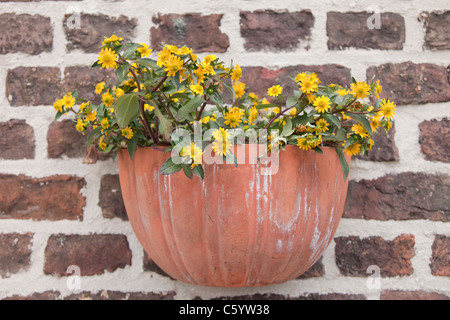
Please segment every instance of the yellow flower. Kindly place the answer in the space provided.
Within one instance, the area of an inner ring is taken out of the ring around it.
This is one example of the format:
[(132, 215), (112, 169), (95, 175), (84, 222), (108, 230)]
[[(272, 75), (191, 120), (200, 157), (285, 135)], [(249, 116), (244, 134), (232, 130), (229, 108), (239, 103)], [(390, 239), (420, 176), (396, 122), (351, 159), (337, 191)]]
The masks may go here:
[(106, 150), (107, 146), (107, 144), (102, 140), (104, 139), (100, 139), (99, 144), (99, 148), (104, 151)]
[(345, 89), (341, 89), (343, 88), (339, 89), (335, 92), (338, 94), (342, 97), (344, 97), (349, 94), (350, 94), (350, 91)]
[(344, 114), (346, 113), (342, 112), (341, 111), (343, 121), (344, 120), (348, 120), (352, 119), (352, 118)]
[(183, 67), (183, 60), (176, 56), (173, 56), (168, 59), (165, 64), (166, 68), (163, 70), (168, 73), (167, 74), (168, 77), (172, 77), (176, 75), (178, 71), (179, 72), (182, 71)]
[(223, 141), (228, 140), (231, 138), (231, 134), (228, 129), (222, 128), (220, 128), (216, 130), (212, 133), (212, 135), (216, 142), (217, 141)]
[(362, 124), (356, 124), (352, 126), (352, 131), (364, 138), (367, 137), (369, 137), (369, 135), (367, 131)]
[(202, 149), (197, 146), (193, 143), (191, 143), (190, 146), (187, 146), (182, 149), (181, 154), (182, 157), (189, 157), (192, 161), (191, 168), (193, 168), (198, 165), (201, 165), (203, 152), (202, 153)]
[(107, 69), (111, 68), (116, 69), (117, 67), (117, 54), (112, 49), (108, 48), (104, 49), (102, 49), (99, 55), (98, 59), (98, 63), (102, 65), (102, 68), (106, 68)]
[(171, 45), (166, 45), (165, 48), (166, 48), (173, 54), (178, 55), (180, 54), (180, 50), (177, 46)]
[(107, 129), (109, 128), (110, 124), (108, 118), (103, 118), (105, 119), (102, 119), (101, 123), (102, 129), (106, 130)]
[(93, 112), (88, 112), (86, 116), (86, 121), (88, 122), (92, 122), (96, 120), (96, 117), (97, 115), (95, 111)]
[(104, 37), (105, 39), (102, 44), (103, 45), (110, 43), (110, 42), (123, 41), (123, 38), (121, 37), (117, 37), (116, 35), (112, 35), (110, 38)]
[(345, 149), (344, 150), (344, 151), (347, 155), (352, 156), (356, 155), (360, 152), (361, 146), (361, 144), (356, 143), (352, 145)]
[(249, 115), (248, 120), (250, 124), (254, 124), (254, 123), (258, 116), (258, 109), (257, 111), (256, 107), (252, 107), (249, 111)]
[(86, 123), (81, 119), (79, 119), (77, 120), (76, 129), (77, 131), (82, 132), (85, 130)]
[(137, 50), (141, 55), (142, 57), (146, 57), (150, 55), (152, 52), (152, 51), (147, 44), (143, 43), (140, 43), (141, 47), (140, 46)]
[(390, 120), (394, 118), (396, 109), (396, 105), (392, 102), (390, 100), (382, 99), (381, 106), (381, 112), (382, 114), (385, 118)]
[(293, 116), (295, 116), (297, 114), (297, 110), (298, 109), (294, 108), (290, 110), (288, 114), (288, 115)]
[(61, 100), (56, 100), (53, 105), (53, 106), (55, 110), (55, 111), (59, 112), (63, 112), (63, 101)]
[(86, 107), (90, 104), (90, 101), (89, 101), (85, 103), (82, 103), (80, 106), (80, 112), (83, 112)]
[(124, 90), (120, 89), (122, 88), (117, 88), (116, 90), (115, 88), (115, 92), (114, 90), (116, 96), (118, 97), (116, 98), (122, 97), (120, 96), (124, 95)]
[(216, 74), (214, 69), (212, 65), (210, 64), (205, 64), (205, 62), (202, 62), (202, 69), (204, 73), (204, 74), (209, 75), (214, 75)]
[(193, 50), (187, 47), (183, 46), (180, 50), (180, 55), (186, 55), (191, 54)]
[(301, 81), (300, 85), (300, 89), (303, 93), (308, 94), (315, 92), (318, 90), (318, 86), (320, 82), (316, 75), (314, 73), (310, 75), (308, 75), (306, 74)]
[(106, 92), (106, 93), (102, 95), (102, 100), (105, 106), (107, 107), (111, 107), (114, 103), (114, 97), (108, 92)]
[(302, 150), (307, 150), (311, 149), (310, 145), (308, 144), (308, 140), (305, 138), (300, 138), (302, 139), (297, 139), (297, 146)]
[(302, 82), (305, 77), (308, 74), (305, 72), (301, 73), (298, 73), (296, 77), (295, 76), (295, 81), (298, 83)]
[(243, 111), (238, 108), (232, 108), (234, 109), (228, 111), (226, 115), (224, 117), (225, 121), (224, 124), (230, 126), (231, 128), (235, 128), (239, 126), (239, 125), (242, 121), (243, 113)]
[(192, 92), (196, 95), (203, 95), (204, 91), (203, 86), (199, 83), (196, 85), (190, 85), (190, 88)]
[(225, 156), (230, 152), (232, 145), (231, 141), (230, 143), (231, 134), (228, 130), (223, 128), (219, 128), (219, 129), (214, 131), (212, 135), (213, 135), (214, 140), (215, 140), (212, 145), (215, 152), (221, 156)]
[(61, 101), (64, 106), (68, 109), (71, 109), (75, 104), (75, 98), (71, 95), (73, 94), (69, 93), (65, 95)]
[(202, 68), (199, 68), (193, 71), (193, 72), (195, 75), (197, 79), (197, 84), (202, 83), (204, 83), (204, 72)]
[(105, 87), (105, 82), (101, 82), (96, 85), (95, 94), (101, 94), (103, 91)]
[(370, 124), (373, 132), (376, 132), (380, 126), (381, 124), (381, 118), (377, 116), (374, 116), (370, 118)]
[(365, 82), (364, 81), (360, 82), (357, 81), (356, 83), (352, 83), (351, 88), (351, 92), (350, 92), (354, 97), (358, 99), (362, 99), (366, 98), (369, 95), (371, 87)]
[(324, 96), (322, 96), (317, 98), (316, 98), (313, 105), (314, 105), (316, 110), (320, 113), (324, 113), (328, 111), (329, 110), (331, 106), (331, 102), (328, 97)]
[(283, 88), (279, 85), (275, 85), (268, 89), (268, 95), (272, 97), (276, 97), (280, 95), (283, 91)]
[(164, 66), (167, 61), (172, 57), (172, 53), (170, 51), (166, 46), (163, 50), (162, 49), (158, 55), (157, 64), (160, 67)]
[(121, 130), (123, 136), (127, 139), (132, 139), (133, 135), (133, 132), (131, 128), (127, 126), (126, 128)]
[(380, 93), (381, 95), (382, 90), (382, 86), (380, 84), (380, 80), (377, 80), (375, 89), (377, 97), (379, 97)]
[(234, 81), (238, 81), (242, 75), (242, 70), (239, 65), (240, 64), (236, 64), (236, 65), (231, 73), (230, 78)]
[(240, 82), (235, 82), (237, 83), (233, 84), (233, 88), (236, 94), (236, 99), (238, 99), (244, 95), (245, 94), (245, 90), (246, 86), (244, 83)]
[(317, 121), (316, 124), (315, 132), (317, 133), (321, 133), (325, 132), (329, 130), (329, 124), (325, 119), (321, 119)]
[(211, 62), (215, 61), (217, 58), (217, 56), (215, 55), (209, 55), (205, 57), (202, 64), (208, 65), (212, 63)]
[(147, 111), (152, 112), (155, 108), (155, 107), (148, 104), (144, 104), (144, 110)]

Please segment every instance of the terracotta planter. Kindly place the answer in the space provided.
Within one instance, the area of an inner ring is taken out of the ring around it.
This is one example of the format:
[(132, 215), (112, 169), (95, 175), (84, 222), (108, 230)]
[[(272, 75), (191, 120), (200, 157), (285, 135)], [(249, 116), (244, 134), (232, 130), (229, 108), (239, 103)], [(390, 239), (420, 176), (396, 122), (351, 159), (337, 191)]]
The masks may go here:
[(125, 149), (119, 153), (119, 163), (120, 181), (126, 209), (133, 228), (139, 240), (151, 258), (167, 273), (174, 278), (187, 283), (208, 286), (233, 287), (261, 286), (284, 282), (296, 278), (309, 269), (321, 256), (333, 238), (342, 214), (349, 182), (344, 182), (339, 160), (333, 148), (324, 148), (324, 154), (320, 155), (312, 151), (302, 151), (290, 145), (286, 151), (280, 152), (280, 168), (276, 175), (259, 175), (259, 169), (264, 165), (206, 165), (204, 182), (197, 178), (190, 180), (181, 172), (170, 176), (162, 176), (157, 172), (169, 155), (150, 148), (140, 148), (132, 161)]

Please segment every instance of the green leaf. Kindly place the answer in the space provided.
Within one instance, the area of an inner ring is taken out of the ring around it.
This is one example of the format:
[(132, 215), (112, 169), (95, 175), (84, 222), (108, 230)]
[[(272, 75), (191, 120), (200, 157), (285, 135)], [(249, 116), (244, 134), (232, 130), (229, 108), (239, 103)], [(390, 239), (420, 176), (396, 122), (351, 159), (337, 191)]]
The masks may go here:
[(121, 65), (117, 68), (116, 75), (118, 79), (119, 82), (121, 82), (125, 81), (128, 77), (128, 76), (130, 65), (128, 62), (126, 62), (122, 65)]
[(135, 62), (138, 64), (143, 66), (147, 68), (155, 70), (159, 69), (161, 68), (157, 65), (157, 61), (153, 60), (154, 59), (144, 58), (140, 58), (142, 59), (137, 59)]
[(357, 121), (361, 123), (369, 134), (370, 136), (372, 133), (372, 129), (369, 120), (362, 115), (351, 113), (344, 113), (348, 116)]
[(346, 181), (348, 177), (349, 173), (349, 165), (344, 155), (342, 150), (338, 148), (336, 148), (336, 152), (339, 158), (343, 173), (344, 181)]
[(190, 165), (183, 164), (182, 167), (183, 171), (185, 174), (189, 179), (193, 179), (193, 172), (190, 166)]
[(269, 108), (275, 108), (279, 107), (279, 105), (273, 104), (261, 104), (254, 107), (258, 110)]
[(323, 154), (323, 152), (321, 148), (320, 147), (316, 147), (316, 148), (311, 149), (320, 154)]
[(299, 100), (297, 98), (293, 97), (288, 97), (286, 103), (286, 108), (290, 108), (293, 107), (299, 103)]
[(176, 116), (177, 121), (182, 121), (186, 119), (187, 115), (193, 112), (201, 105), (202, 105), (205, 101), (202, 96), (197, 96), (191, 100), (186, 104), (182, 107), (181, 107)]
[(160, 169), (160, 174), (165, 175), (169, 175), (178, 172), (182, 170), (182, 165), (180, 164), (174, 164), (172, 158), (169, 158), (162, 166)]
[(116, 100), (113, 106), (117, 120), (118, 125), (122, 128), (126, 128), (132, 120), (138, 116), (140, 111), (139, 106), (139, 98), (137, 94), (125, 94)]
[(224, 82), (221, 82), (227, 89), (232, 95), (232, 102), (234, 103), (236, 100), (236, 94), (234, 88), (227, 83), (223, 81)]
[(197, 175), (202, 181), (204, 178), (204, 170), (202, 166), (200, 165), (196, 165), (198, 166), (195, 166), (192, 170), (195, 175)]
[(163, 136), (165, 140), (169, 140), (174, 128), (172, 122), (167, 119), (161, 112), (157, 105), (155, 105), (155, 114), (158, 118), (160, 122), (160, 129)]
[(324, 114), (324, 118), (329, 122), (334, 124), (336, 127), (341, 128), (341, 123), (338, 118), (334, 115), (330, 114)]
[(129, 43), (131, 44), (124, 45), (123, 48), (125, 49), (123, 54), (122, 55), (124, 59), (131, 59), (134, 55), (136, 51), (142, 45), (134, 43)]
[(284, 117), (284, 119), (286, 122), (280, 135), (281, 137), (285, 137), (291, 135), (295, 130), (294, 128), (293, 130), (293, 125), (292, 121), (290, 117)]
[(58, 111), (55, 116), (54, 122), (55, 121), (57, 121), (60, 117), (64, 115), (64, 114), (65, 113), (61, 112)]
[(217, 106), (222, 107), (223, 107), (223, 102), (221, 94), (217, 92), (214, 92), (214, 93), (210, 95), (208, 93), (208, 97), (210, 97), (211, 101), (213, 101)]
[(99, 64), (99, 61), (97, 61), (90, 67), (93, 68), (97, 68), (101, 67), (101, 64)]
[(181, 93), (177, 92), (179, 93), (175, 93), (171, 95), (170, 94), (170, 99), (188, 99), (191, 97), (187, 94), (185, 93)]
[(127, 148), (131, 159), (133, 159), (134, 156), (137, 149), (138, 140), (136, 135), (128, 142)]

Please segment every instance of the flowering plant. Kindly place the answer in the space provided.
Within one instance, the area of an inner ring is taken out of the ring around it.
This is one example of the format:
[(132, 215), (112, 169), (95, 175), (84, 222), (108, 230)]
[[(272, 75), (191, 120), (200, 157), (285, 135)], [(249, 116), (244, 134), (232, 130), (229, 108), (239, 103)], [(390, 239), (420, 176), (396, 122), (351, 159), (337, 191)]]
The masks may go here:
[[(207, 55), (202, 61), (190, 48), (165, 45), (154, 59), (148, 57), (153, 53), (147, 44), (123, 43), (123, 39), (114, 35), (102, 42), (101, 51), (93, 68), (116, 69), (117, 83), (113, 85), (102, 82), (97, 85), (95, 93), (102, 96), (102, 102), (97, 105), (78, 97), (77, 92), (68, 93), (60, 100), (55, 100), (56, 120), (69, 112), (75, 113), (74, 122), (77, 130), (88, 135), (88, 142), (102, 152), (116, 154), (120, 149), (127, 148), (132, 158), (138, 147), (151, 147), (172, 152), (172, 156), (161, 168), (161, 174), (171, 174), (182, 170), (190, 179), (195, 174), (203, 179), (202, 156), (206, 148), (212, 148), (215, 154), (227, 160), (236, 159), (232, 152), (232, 147), (238, 137), (245, 138), (240, 142), (267, 141), (267, 153), (293, 145), (303, 150), (311, 150), (321, 153), (321, 147), (334, 147), (340, 159), (346, 180), (349, 168), (344, 155), (367, 155), (373, 145), (372, 134), (380, 130), (387, 132), (391, 128), (396, 106), (393, 102), (380, 98), (381, 88), (379, 81), (370, 83), (355, 81), (348, 87), (331, 84), (324, 87), (315, 73), (305, 72), (299, 73), (291, 78), (298, 86), (290, 96), (283, 95), (283, 87), (277, 84), (268, 89), (267, 94), (261, 98), (255, 94), (246, 92), (246, 85), (240, 81), (243, 72), (238, 64), (227, 67), (214, 55)], [(224, 101), (225, 91), (229, 92), (229, 104)], [(200, 134), (200, 140), (195, 138), (195, 134)]]

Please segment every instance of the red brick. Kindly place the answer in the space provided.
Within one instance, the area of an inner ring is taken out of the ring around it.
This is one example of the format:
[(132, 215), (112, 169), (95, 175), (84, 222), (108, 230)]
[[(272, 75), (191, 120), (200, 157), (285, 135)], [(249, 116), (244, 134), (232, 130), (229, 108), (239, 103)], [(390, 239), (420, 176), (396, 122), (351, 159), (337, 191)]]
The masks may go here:
[(6, 122), (0, 122), (0, 158), (7, 160), (33, 159), (35, 156), (35, 137), (33, 128), (27, 124), (25, 120), (19, 120), (13, 119)]
[(83, 292), (78, 294), (73, 294), (63, 299), (66, 300), (174, 300), (175, 292), (171, 291), (162, 293), (146, 292), (130, 292), (110, 291), (105, 290), (98, 293), (87, 292)]
[(403, 173), (396, 175), (389, 175), (373, 180), (350, 181), (346, 205), (344, 211), (344, 217), (356, 219), (395, 220), (405, 220), (424, 219), (448, 222), (450, 213), (450, 177), (441, 175), (430, 175), (423, 173)]
[(379, 266), (382, 277), (408, 276), (414, 273), (410, 259), (414, 257), (415, 253), (415, 240), (413, 236), (404, 234), (391, 241), (385, 240), (380, 237), (361, 238), (352, 236), (335, 238), (336, 245), (335, 248), (336, 262), (341, 274), (345, 276), (366, 277), (370, 275), (366, 271), (371, 265)]
[(63, 220), (82, 220), (83, 216), (83, 209), (85, 205), (85, 199), (81, 194), (81, 190), (86, 184), (84, 179), (66, 175), (61, 175), (42, 178), (33, 178), (22, 175), (12, 175), (0, 174), (0, 219), (21, 219), (44, 220), (56, 221)]
[(424, 26), (426, 30), (425, 39), (425, 48), (432, 50), (450, 50), (450, 36), (449, 32), (450, 28), (450, 11), (444, 11), (440, 12), (422, 12), (421, 17), (424, 21)]
[(425, 159), (431, 161), (438, 161), (443, 162), (450, 163), (450, 119), (447, 118), (440, 120), (423, 121), (419, 126), (420, 130), (420, 135), (419, 142), (421, 145), (421, 150), (425, 155)]
[(366, 296), (362, 295), (352, 294), (332, 293), (324, 294), (312, 293), (304, 296), (297, 297), (293, 297), (277, 294), (261, 294), (247, 295), (228, 297), (220, 297), (212, 300), (367, 300)]
[(2, 30), (0, 38), (0, 54), (15, 53), (19, 52), (33, 55), (37, 55), (43, 52), (51, 52), (53, 45), (53, 30), (51, 24), (50, 18), (39, 15), (20, 14), (20, 15), (13, 13), (0, 14), (0, 30)]
[(128, 219), (121, 192), (120, 183), (118, 175), (106, 175), (101, 178), (101, 187), (99, 195), (99, 205), (102, 209), (103, 217), (109, 219), (118, 218), (124, 221), (128, 221)]
[(406, 63), (394, 64), (390, 63), (378, 66), (370, 67), (367, 71), (367, 79), (372, 79), (373, 76), (378, 79), (383, 87), (382, 97), (392, 100), (399, 105), (435, 103), (450, 101), (450, 91), (449, 72), (446, 67), (433, 64), (415, 64), (411, 62), (404, 62)]
[(71, 158), (80, 158), (85, 156), (87, 151), (87, 136), (77, 131), (72, 120), (62, 120), (64, 121), (53, 122), (49, 127), (47, 135), (47, 143), (48, 157), (52, 159), (60, 158), (64, 156)]
[(310, 269), (296, 279), (304, 280), (305, 279), (316, 278), (324, 276), (325, 272), (325, 269), (322, 261), (323, 259), (323, 257), (321, 257)]
[(153, 272), (160, 275), (171, 279), (174, 280), (174, 279), (164, 272), (152, 259), (148, 257), (147, 253), (144, 250), (143, 267), (144, 271), (147, 272)]
[(441, 294), (433, 292), (419, 291), (411, 291), (389, 290), (383, 290), (380, 299), (383, 300), (450, 300), (448, 296)]
[(93, 14), (84, 14), (83, 12), (80, 16), (80, 23), (81, 29), (75, 28), (69, 28), (67, 25), (67, 19), (73, 15), (69, 14), (66, 14), (63, 21), (65, 34), (68, 41), (67, 48), (70, 51), (78, 49), (88, 53), (95, 53), (99, 52), (102, 43), (105, 37), (109, 37), (114, 34), (118, 36), (123, 37), (127, 40), (131, 40), (134, 36), (136, 31), (137, 23), (136, 19), (130, 19), (122, 15), (117, 18), (115, 18), (101, 14), (97, 15)]
[(230, 44), (228, 36), (220, 31), (221, 20), (224, 15), (218, 14), (204, 15), (196, 14), (172, 14), (153, 16), (153, 23), (157, 26), (150, 29), (151, 35), (152, 48), (160, 51), (162, 42), (173, 45), (182, 46), (188, 46), (198, 53), (205, 52), (226, 52)]
[(63, 276), (68, 276), (67, 267), (74, 265), (80, 267), (81, 276), (86, 276), (99, 275), (105, 273), (105, 271), (112, 272), (120, 268), (124, 268), (131, 264), (131, 258), (132, 254), (126, 236), (122, 235), (101, 235), (97, 234), (87, 235), (66, 235), (61, 234), (51, 236), (48, 241), (45, 251), (45, 258), (44, 273), (49, 274)]
[[(309, 9), (297, 12), (262, 10), (251, 12), (240, 12), (240, 22), (241, 34), (245, 41), (244, 46), (246, 50), (253, 51), (269, 50), (276, 51), (292, 51), (298, 48), (302, 41), (309, 40), (311, 35), (311, 31), (315, 21), (314, 17)], [(309, 48), (308, 44), (305, 48)]]
[(433, 276), (441, 276), (450, 277), (450, 238), (442, 235), (437, 235), (434, 242), (432, 247), (432, 251), (433, 251), (430, 265)]
[(12, 234), (0, 234), (0, 278), (8, 278), (12, 274), (18, 273), (21, 270), (28, 270), (30, 263), (30, 258), (32, 250), (32, 242), (33, 234), (20, 234), (14, 233)]
[(361, 156), (355, 157), (362, 160), (370, 161), (383, 162), (396, 161), (400, 160), (399, 153), (398, 149), (395, 142), (395, 135), (396, 131), (394, 122), (392, 129), (390, 130), (387, 136), (384, 131), (380, 129), (377, 133), (373, 134), (372, 138), (374, 141), (374, 145), (368, 156)]
[(405, 23), (404, 19), (401, 15), (393, 13), (381, 13), (381, 29), (369, 29), (367, 23), (368, 20), (374, 13), (362, 12), (348, 12), (344, 13), (336, 12), (328, 12), (327, 17), (327, 22), (328, 48), (331, 50), (342, 50), (348, 48), (370, 49), (393, 50), (402, 50), (405, 39)]
[(38, 292), (27, 296), (15, 295), (8, 297), (2, 300), (10, 300), (29, 301), (33, 301), (54, 300), (61, 300), (61, 293), (57, 291), (48, 291), (44, 292)]
[(16, 69), (8, 70), (6, 82), (6, 95), (12, 107), (13, 106), (29, 106), (52, 105), (57, 97), (60, 97), (63, 91), (61, 81), (60, 69), (56, 67), (17, 67)]

